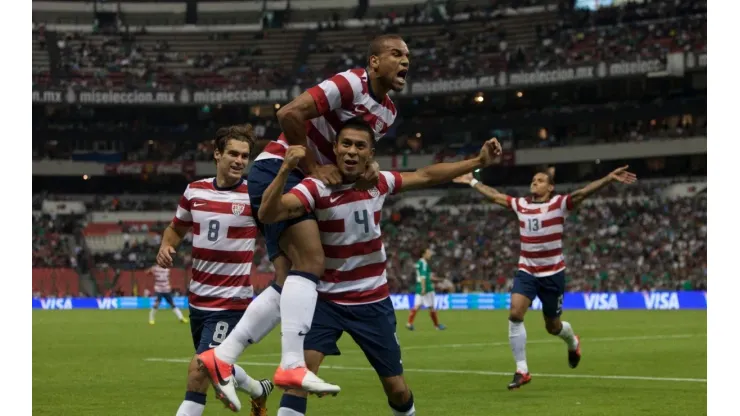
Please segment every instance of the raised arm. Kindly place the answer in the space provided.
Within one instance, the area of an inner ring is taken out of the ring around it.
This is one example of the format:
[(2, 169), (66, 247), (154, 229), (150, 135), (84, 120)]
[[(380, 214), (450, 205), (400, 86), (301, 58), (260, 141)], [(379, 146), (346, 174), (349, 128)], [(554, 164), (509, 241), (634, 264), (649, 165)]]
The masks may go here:
[(258, 218), (262, 223), (269, 224), (299, 217), (306, 212), (306, 208), (299, 198), (295, 195), (290, 193), (282, 194), (282, 191), (285, 187), (289, 174), (306, 154), (306, 148), (302, 146), (290, 146), (287, 151), (282, 165), (277, 175), (262, 195), (262, 203), (258, 212)]
[(476, 179), (474, 179), (472, 173), (467, 174), (456, 178), (452, 182), (469, 185), (477, 191), (488, 198), (492, 202), (503, 207), (510, 208), (509, 201), (510, 196), (504, 194), (489, 186), (485, 185)]
[(501, 147), (498, 141), (494, 138), (486, 142), (483, 146), (478, 156), (474, 158), (456, 162), (446, 163), (438, 163), (417, 170), (413, 172), (401, 173), (402, 181), (402, 190), (406, 190), (424, 188), (451, 181), (455, 178), (479, 168), (488, 166), (494, 163), (495, 157), (501, 154)]
[(635, 174), (627, 171), (629, 166), (624, 166), (615, 170), (603, 178), (593, 182), (582, 188), (571, 193), (571, 197), (574, 207), (581, 203), (584, 199), (601, 189), (611, 182), (619, 182), (627, 184), (633, 184), (637, 179)]

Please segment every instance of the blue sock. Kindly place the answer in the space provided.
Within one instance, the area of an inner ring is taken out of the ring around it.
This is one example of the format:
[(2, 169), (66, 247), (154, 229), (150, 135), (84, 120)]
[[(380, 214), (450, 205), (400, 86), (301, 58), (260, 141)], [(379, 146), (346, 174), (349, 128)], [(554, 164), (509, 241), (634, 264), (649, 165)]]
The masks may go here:
[(206, 399), (206, 394), (201, 393), (197, 392), (187, 391), (185, 395), (185, 399), (181, 404), (177, 411), (176, 416), (202, 416), (205, 407)]
[(200, 404), (205, 405), (207, 396), (206, 394), (197, 392), (187, 391), (185, 395), (185, 400), (187, 401), (191, 401)]
[(278, 416), (304, 416), (306, 412), (307, 406), (307, 398), (287, 394), (283, 394), (281, 398), (280, 405), (278, 412)]

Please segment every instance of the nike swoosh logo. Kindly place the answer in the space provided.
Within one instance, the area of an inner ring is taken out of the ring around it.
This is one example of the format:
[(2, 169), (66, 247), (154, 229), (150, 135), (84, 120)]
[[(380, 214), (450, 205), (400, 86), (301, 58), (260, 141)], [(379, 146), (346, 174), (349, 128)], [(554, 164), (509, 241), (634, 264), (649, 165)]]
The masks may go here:
[(197, 207), (201, 206), (206, 205), (205, 201), (204, 203), (193, 203), (193, 207)]
[[(214, 358), (214, 366), (216, 374), (218, 381), (221, 386), (225, 386), (228, 385), (228, 381), (224, 380), (220, 373), (218, 366)], [(210, 343), (209, 346), (211, 345)]]
[(297, 334), (300, 336), (304, 336), (307, 334), (301, 331)]
[(340, 198), (342, 197), (340, 196), (336, 196), (338, 197), (330, 198), (329, 202), (332, 203), (333, 203), (339, 199)]

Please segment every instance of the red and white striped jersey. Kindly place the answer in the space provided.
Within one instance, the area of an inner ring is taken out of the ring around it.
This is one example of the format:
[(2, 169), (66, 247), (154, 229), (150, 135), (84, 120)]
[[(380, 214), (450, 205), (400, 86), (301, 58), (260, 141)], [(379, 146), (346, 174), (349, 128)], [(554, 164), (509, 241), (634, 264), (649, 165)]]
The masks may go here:
[(229, 188), (218, 188), (214, 177), (196, 181), (189, 184), (180, 200), (173, 223), (177, 225), (192, 226), (193, 239), (192, 260), (192, 275), (189, 287), (189, 305), (195, 308), (205, 310), (245, 310), (253, 297), (253, 290), (250, 280), (250, 275), (255, 246), (255, 241), (258, 231), (252, 214), (246, 182), (242, 180), (236, 185)]
[[(307, 139), (307, 146), (315, 155), (317, 163), (323, 165), (336, 163), (333, 147), (337, 132), (346, 120), (360, 116), (375, 130), (375, 141), (379, 140), (395, 121), (397, 111), (391, 99), (386, 95), (380, 103), (376, 101), (370, 91), (367, 72), (363, 69), (352, 69), (337, 74), (306, 91), (313, 97), (320, 116), (311, 120), (306, 121)], [(277, 140), (269, 143), (255, 161), (274, 158), (283, 159), (288, 145), (285, 135), (281, 134)]]
[(172, 291), (170, 283), (170, 270), (159, 266), (155, 264), (150, 270), (154, 277), (154, 291), (157, 293), (168, 293)]
[(520, 230), (520, 239), (521, 245), (518, 269), (537, 277), (549, 276), (566, 269), (562, 248), (562, 242), (565, 218), (573, 207), (571, 195), (555, 195), (548, 202), (536, 203), (532, 202), (530, 198), (508, 198), (509, 207), (518, 215)]
[(354, 184), (327, 187), (321, 181), (308, 177), (288, 192), (298, 197), (308, 212), (313, 211), (316, 216), (325, 257), (325, 271), (317, 288), (320, 297), (341, 304), (363, 304), (377, 302), (390, 296), (386, 275), (386, 254), (382, 239), (380, 224), (381, 213), (386, 197), (397, 192), (401, 187), (402, 181), (400, 173), (383, 171), (380, 176), (377, 187), (367, 190), (354, 190)]

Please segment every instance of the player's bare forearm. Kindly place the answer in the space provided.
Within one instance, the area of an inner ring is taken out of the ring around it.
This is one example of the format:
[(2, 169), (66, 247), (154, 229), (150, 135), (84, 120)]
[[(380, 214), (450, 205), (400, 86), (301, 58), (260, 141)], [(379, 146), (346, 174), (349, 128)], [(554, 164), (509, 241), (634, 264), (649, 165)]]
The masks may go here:
[(409, 173), (402, 173), (402, 190), (408, 190), (429, 187), (451, 181), (457, 177), (470, 172), (483, 166), (483, 162), (479, 156), (475, 158), (456, 162), (434, 164), (417, 170), (417, 171)]
[(184, 237), (187, 233), (189, 229), (189, 227), (173, 224), (175, 223), (170, 223), (163, 233), (161, 244), (162, 247), (167, 246), (177, 248), (182, 241)]
[(573, 203), (577, 205), (589, 196), (600, 190), (613, 181), (609, 175), (605, 177), (595, 181), (580, 189), (572, 193), (571, 196)]
[[(287, 140), (290, 145), (296, 145), (307, 146), (306, 129), (306, 121), (320, 116), (312, 97), (305, 92), (281, 109), (277, 114), (277, 118)], [(314, 155), (308, 151), (299, 166), (310, 174), (316, 166), (316, 161)]]
[(263, 194), (262, 201), (258, 214), (260, 221), (266, 224), (269, 224), (290, 219), (299, 217), (305, 213), (305, 209), (298, 199), (295, 195), (287, 194), (283, 195), (282, 191), (285, 187), (291, 169), (283, 164), (275, 178)]
[(477, 191), (488, 198), (492, 202), (496, 204), (504, 207), (508, 207), (508, 196), (500, 192), (495, 189), (484, 184), (480, 182), (478, 182), (472, 187)]

